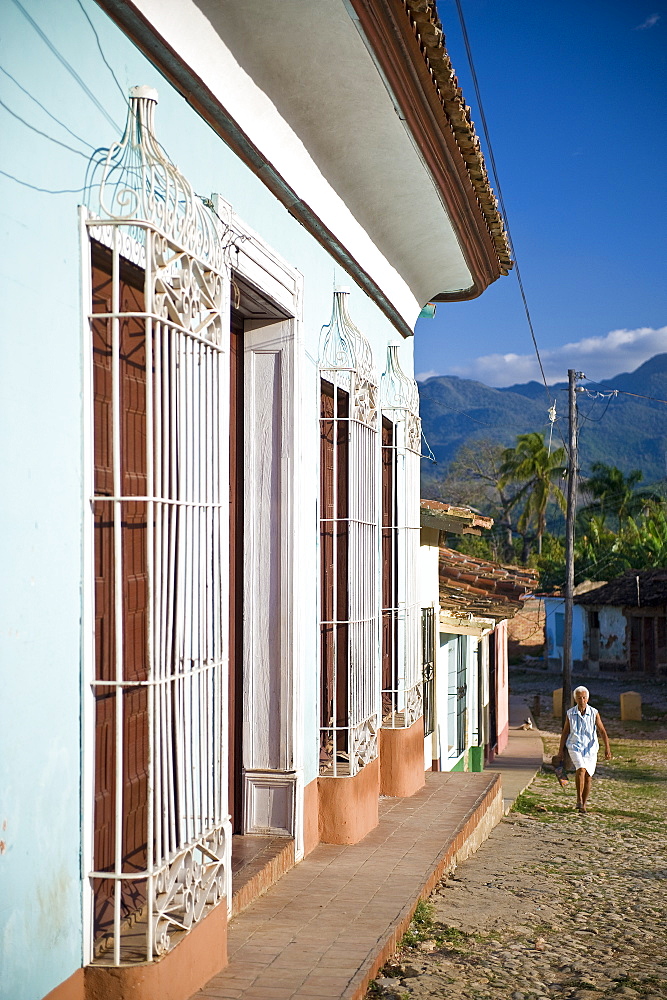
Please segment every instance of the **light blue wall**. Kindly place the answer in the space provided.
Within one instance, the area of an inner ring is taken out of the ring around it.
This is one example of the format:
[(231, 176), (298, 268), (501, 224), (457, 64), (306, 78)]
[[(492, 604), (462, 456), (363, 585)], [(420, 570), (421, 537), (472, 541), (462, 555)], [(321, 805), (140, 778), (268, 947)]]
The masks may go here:
[[(0, 466), (4, 471), (0, 503), (2, 522), (0, 755), (0, 994), (6, 1000), (37, 1000), (76, 970), (82, 963), (80, 801), (82, 550), (82, 381), (80, 263), (77, 209), (81, 193), (42, 193), (0, 174), (0, 229), (4, 250), (0, 353)], [(101, 47), (124, 91), (136, 83), (158, 87), (157, 131), (161, 142), (201, 195), (218, 191), (253, 228), (305, 277), (306, 370), (313, 380), (309, 394), (316, 429), (315, 363), (320, 328), (330, 317), (333, 284), (342, 281), (352, 285), (351, 314), (370, 340), (379, 372), (383, 370), (387, 342), (400, 339), (384, 316), (232, 153), (91, 1), (21, 0), (28, 17), (15, 2), (1, 5), (1, 65), (81, 139), (76, 139), (52, 120), (4, 74), (0, 74), (1, 99), (28, 123), (84, 153), (80, 156), (47, 140), (0, 108), (1, 170), (42, 189), (81, 189), (91, 147), (106, 146), (120, 136), (125, 117), (123, 97), (104, 62), (84, 10), (98, 30)], [(300, 621), (313, 624), (301, 634), (304, 662), (311, 664), (306, 687), (306, 783), (317, 775), (317, 594), (310, 586)], [(78, 75), (78, 82), (44, 41), (29, 16)], [(405, 372), (412, 373), (412, 342), (400, 349)], [(315, 575), (317, 554), (314, 547), (304, 573)], [(116, 123), (112, 125), (95, 104), (93, 96)]]
[[(559, 620), (558, 616), (563, 616), (565, 603), (562, 597), (545, 597), (544, 601), (545, 607), (545, 633), (548, 658), (553, 659), (562, 659), (562, 632), (558, 624)], [(572, 637), (572, 660), (582, 660), (584, 655), (585, 609), (575, 604), (573, 608)]]

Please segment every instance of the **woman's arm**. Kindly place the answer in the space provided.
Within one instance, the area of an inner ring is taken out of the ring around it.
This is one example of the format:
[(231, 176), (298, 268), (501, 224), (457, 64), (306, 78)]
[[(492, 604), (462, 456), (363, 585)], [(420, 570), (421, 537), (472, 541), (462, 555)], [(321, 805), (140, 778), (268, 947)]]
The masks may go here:
[(556, 756), (559, 758), (563, 757), (566, 741), (568, 736), (570, 732), (570, 725), (569, 718), (566, 716), (565, 722), (563, 728), (560, 740), (559, 750)]
[(604, 742), (605, 748), (605, 759), (608, 760), (612, 759), (612, 755), (609, 738), (600, 716), (599, 711), (596, 717), (596, 726), (598, 731)]

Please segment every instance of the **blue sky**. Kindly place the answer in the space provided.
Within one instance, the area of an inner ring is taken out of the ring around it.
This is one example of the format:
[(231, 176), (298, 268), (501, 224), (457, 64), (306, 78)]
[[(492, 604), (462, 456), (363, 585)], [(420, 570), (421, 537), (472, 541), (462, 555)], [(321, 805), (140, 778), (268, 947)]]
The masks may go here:
[[(640, 0), (503, 0), (461, 0), (513, 240), (548, 381), (563, 381), (572, 366), (597, 379), (631, 370), (656, 353), (667, 351), (667, 7)], [(439, 305), (435, 319), (418, 321), (415, 342), (415, 370), (419, 379), (435, 374), (454, 374), (500, 386), (540, 377), (514, 272), (493, 284), (481, 297), (471, 302)], [(447, 45), (483, 145), (484, 141), (454, 0), (437, 0)]]

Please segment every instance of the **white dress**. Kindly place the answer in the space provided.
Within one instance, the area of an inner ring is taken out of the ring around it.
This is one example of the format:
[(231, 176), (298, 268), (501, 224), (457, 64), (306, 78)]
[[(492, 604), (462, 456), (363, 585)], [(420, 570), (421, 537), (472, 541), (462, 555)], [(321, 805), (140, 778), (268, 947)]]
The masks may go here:
[(593, 775), (595, 771), (599, 746), (596, 724), (598, 710), (587, 704), (585, 714), (581, 714), (577, 706), (570, 708), (567, 713), (570, 725), (570, 732), (566, 741), (569, 754), (575, 769), (585, 768), (589, 775)]

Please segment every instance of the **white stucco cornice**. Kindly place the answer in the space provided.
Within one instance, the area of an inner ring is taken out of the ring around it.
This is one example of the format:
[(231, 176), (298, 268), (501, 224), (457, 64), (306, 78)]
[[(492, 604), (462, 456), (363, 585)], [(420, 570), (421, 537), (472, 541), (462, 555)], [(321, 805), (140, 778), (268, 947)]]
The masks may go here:
[(437, 295), (465, 298), (480, 291), (461, 243), (470, 244), (470, 235), (452, 215), (420, 145), (354, 15), (346, 0), (284, 0), (268, 4), (262, 0), (98, 0), (189, 100), (291, 211), (367, 290), (404, 334), (411, 332), (422, 305)]

